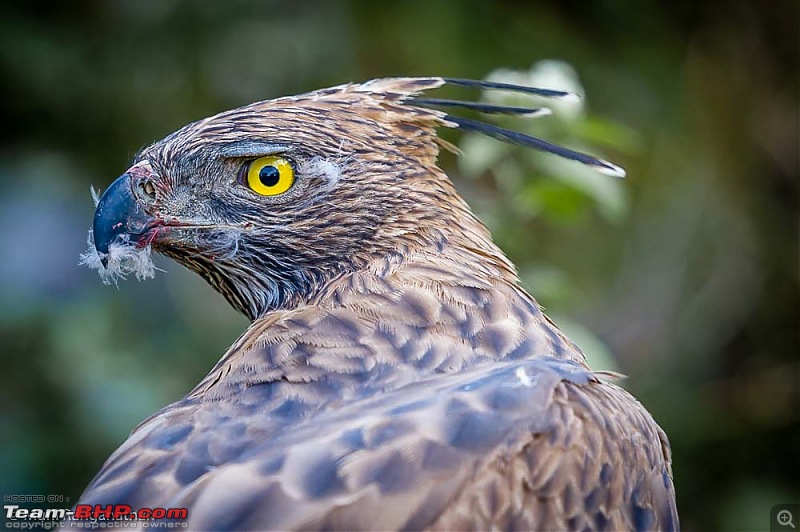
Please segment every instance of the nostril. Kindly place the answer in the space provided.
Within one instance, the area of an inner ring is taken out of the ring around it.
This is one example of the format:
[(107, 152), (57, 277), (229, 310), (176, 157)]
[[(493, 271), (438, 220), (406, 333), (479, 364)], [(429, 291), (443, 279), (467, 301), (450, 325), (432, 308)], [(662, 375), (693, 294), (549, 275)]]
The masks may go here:
[(149, 180), (144, 180), (139, 182), (138, 187), (137, 187), (143, 200), (149, 203), (154, 203), (156, 199), (156, 190), (154, 184)]

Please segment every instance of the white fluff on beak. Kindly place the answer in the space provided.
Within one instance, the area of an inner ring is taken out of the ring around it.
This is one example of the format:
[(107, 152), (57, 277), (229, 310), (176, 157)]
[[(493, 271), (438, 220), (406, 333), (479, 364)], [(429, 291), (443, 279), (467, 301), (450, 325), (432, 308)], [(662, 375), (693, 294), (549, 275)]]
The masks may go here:
[[(79, 264), (97, 270), (104, 284), (116, 284), (119, 279), (124, 279), (129, 275), (133, 274), (139, 281), (154, 278), (156, 269), (151, 256), (151, 246), (138, 248), (132, 243), (125, 241), (116, 241), (111, 244), (107, 255), (102, 255), (96, 250), (92, 230), (90, 229), (87, 241), (88, 245), (87, 251), (80, 255)], [(102, 262), (103, 258), (107, 258), (107, 267)]]

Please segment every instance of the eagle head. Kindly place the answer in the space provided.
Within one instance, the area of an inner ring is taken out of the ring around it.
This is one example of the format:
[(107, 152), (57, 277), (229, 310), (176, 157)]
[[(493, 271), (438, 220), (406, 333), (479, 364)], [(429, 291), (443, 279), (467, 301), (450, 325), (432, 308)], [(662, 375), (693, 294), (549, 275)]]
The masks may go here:
[(537, 110), (486, 104), (419, 98), (421, 92), (447, 83), (516, 90), (557, 97), (566, 93), (493, 83), (439, 78), (392, 78), (329, 88), (306, 94), (255, 103), (192, 123), (139, 152), (129, 169), (107, 188), (97, 204), (92, 234), (93, 248), (104, 268), (115, 247), (161, 252), (198, 273), (240, 311), (253, 320), (270, 310), (293, 307), (313, 300), (331, 280), (368, 267), (390, 268), (414, 252), (442, 253), (448, 246), (465, 245), (505, 262), (483, 225), (475, 218), (435, 160), (441, 147), (452, 148), (435, 134), (438, 127), (457, 127), (550, 151), (615, 174), (622, 171), (611, 164), (525, 135), (436, 110), (455, 106), (489, 112), (535, 115)]

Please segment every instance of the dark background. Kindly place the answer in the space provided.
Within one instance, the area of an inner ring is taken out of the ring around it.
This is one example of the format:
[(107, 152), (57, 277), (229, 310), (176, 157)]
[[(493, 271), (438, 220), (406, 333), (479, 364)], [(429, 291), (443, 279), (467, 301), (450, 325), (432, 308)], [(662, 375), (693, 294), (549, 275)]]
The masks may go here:
[(247, 324), (198, 278), (166, 260), (155, 280), (103, 286), (94, 272), (76, 265), (94, 212), (88, 185), (104, 187), (125, 170), (133, 153), (187, 122), (256, 100), (385, 75), (440, 75), (480, 78), (503, 66), (544, 84), (564, 82), (586, 93), (583, 107), (521, 127), (610, 158), (629, 171), (622, 182), (552, 159), (449, 133), (468, 153), (462, 161), (444, 155), (441, 162), (520, 269), (525, 284), (597, 365), (629, 375), (625, 384), (653, 413), (672, 440), (679, 511), (685, 529), (767, 529), (771, 505), (800, 499), (798, 316), (798, 3), (792, 0), (683, 2), (649, 0), (502, 2), (481, 1), (357, 2), (134, 1), (4, 2), (0, 8), (0, 116), (0, 361), (0, 492), (78, 496), (104, 460), (139, 420), (189, 391)]

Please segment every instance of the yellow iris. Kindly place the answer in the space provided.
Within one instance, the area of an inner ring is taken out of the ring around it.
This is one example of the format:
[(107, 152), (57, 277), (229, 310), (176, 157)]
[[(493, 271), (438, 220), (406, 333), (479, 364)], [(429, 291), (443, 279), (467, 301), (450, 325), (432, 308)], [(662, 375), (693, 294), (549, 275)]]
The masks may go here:
[(272, 196), (281, 194), (287, 191), (294, 184), (294, 170), (290, 162), (285, 158), (278, 156), (266, 156), (257, 159), (252, 162), (248, 168), (246, 177), (247, 185), (255, 192), (264, 196)]

